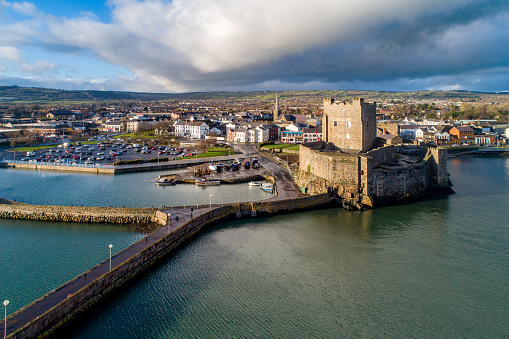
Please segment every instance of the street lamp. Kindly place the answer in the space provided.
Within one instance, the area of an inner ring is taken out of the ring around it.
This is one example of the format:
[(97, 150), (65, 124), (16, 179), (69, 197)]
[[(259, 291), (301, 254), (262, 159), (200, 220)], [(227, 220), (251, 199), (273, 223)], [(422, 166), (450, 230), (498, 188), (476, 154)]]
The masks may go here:
[(7, 332), (6, 333), (7, 319), (7, 313), (6, 308), (7, 310), (7, 306), (9, 303), (8, 299), (7, 301), (6, 299), (3, 303), (5, 309), (4, 324), (4, 339), (6, 338), (6, 334)]
[(109, 246), (109, 255), (110, 253), (109, 262), (109, 270), (111, 270), (112, 260), (112, 249), (113, 245), (111, 243)]
[(168, 216), (168, 235), (170, 232), (171, 217), (171, 213), (169, 213)]
[(212, 194), (210, 194), (209, 197), (209, 211), (211, 211), (211, 202)]

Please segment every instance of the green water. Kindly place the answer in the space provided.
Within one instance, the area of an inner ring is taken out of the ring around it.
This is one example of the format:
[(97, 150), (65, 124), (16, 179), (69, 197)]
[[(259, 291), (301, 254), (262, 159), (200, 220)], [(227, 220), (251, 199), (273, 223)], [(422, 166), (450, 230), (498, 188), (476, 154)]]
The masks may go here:
[[(509, 160), (500, 158), (467, 158), (449, 161), (449, 170), (457, 194), (430, 198), (412, 204), (382, 208), (363, 212), (348, 212), (341, 209), (333, 209), (256, 219), (247, 218), (222, 224), (208, 230), (187, 246), (99, 305), (91, 312), (58, 336), (70, 338), (402, 338), (507, 338), (509, 334), (509, 295), (508, 291), (509, 273)], [(52, 270), (28, 263), (44, 279), (52, 280)], [(57, 262), (66, 251), (51, 247)], [(15, 257), (30, 249), (20, 242)], [(18, 258), (17, 265), (24, 265), (25, 259)], [(3, 268), (11, 264), (1, 258)], [(74, 255), (74, 261), (81, 261), (80, 255)], [(16, 236), (25, 238), (24, 231)]]
[(73, 325), (73, 330), (65, 333), (67, 337), (88, 338), (357, 338), (501, 338), (509, 336), (508, 286), (509, 278), (508, 218), (509, 194), (509, 162), (505, 159), (475, 159), (451, 160), (450, 171), (457, 194), (424, 200), (413, 204), (383, 208), (365, 212), (347, 212), (341, 209), (331, 209), (263, 219), (245, 219), (220, 225), (210, 230), (117, 295), (101, 305), (83, 320)]
[(144, 236), (143, 234), (132, 232), (121, 226), (94, 224), (84, 224), (41, 222), (18, 220), (8, 220), (0, 219), (0, 297), (2, 301), (6, 299), (10, 301), (8, 313), (12, 313), (109, 257), (109, 244), (114, 244), (113, 253), (118, 252)]
[(51, 205), (80, 205), (89, 206), (142, 207), (178, 206), (194, 204), (209, 204), (212, 193), (212, 203), (220, 203), (263, 200), (271, 197), (273, 195), (262, 191), (257, 187), (249, 187), (247, 183), (206, 187), (189, 184), (181, 184), (174, 186), (160, 186), (155, 184), (155, 180), (159, 175), (177, 172), (167, 171), (141, 172), (115, 175), (100, 175), (9, 169), (0, 169), (0, 197), (32, 204)]

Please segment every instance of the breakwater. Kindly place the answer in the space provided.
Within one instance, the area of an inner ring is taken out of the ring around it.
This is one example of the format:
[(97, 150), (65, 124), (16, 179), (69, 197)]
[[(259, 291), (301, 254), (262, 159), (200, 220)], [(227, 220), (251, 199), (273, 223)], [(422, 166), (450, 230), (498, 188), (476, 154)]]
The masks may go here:
[(61, 206), (35, 205), (21, 203), (5, 199), (0, 199), (0, 218), (11, 219), (19, 219), (43, 221), (56, 221), (84, 223), (131, 224), (129, 223), (143, 224), (157, 222), (156, 214), (157, 208), (128, 208), (106, 207), (93, 207)]
[[(157, 213), (160, 219), (170, 220), (168, 224), (113, 256), (111, 271), (106, 260), (94, 267), (9, 316), (7, 320), (7, 338), (45, 337), (54, 334), (56, 330), (88, 309), (107, 295), (116, 290), (126, 282), (139, 274), (158, 260), (184, 244), (206, 227), (230, 219), (242, 217), (246, 215), (255, 216), (274, 215), (312, 209), (329, 207), (335, 205), (335, 200), (331, 195), (324, 194), (299, 198), (247, 203), (231, 204), (216, 207), (202, 206), (194, 211), (194, 217), (185, 219), (182, 215), (188, 216), (190, 209), (183, 209), (161, 210)], [(177, 212), (181, 213), (181, 218), (175, 218)]]
[(58, 163), (51, 164), (31, 161), (6, 161), (8, 167), (31, 170), (42, 171), (73, 172), (95, 174), (114, 174), (135, 172), (148, 171), (168, 170), (186, 168), (191, 166), (213, 162), (231, 161), (235, 159), (244, 159), (246, 155), (240, 154), (233, 154), (235, 155), (201, 158), (190, 158), (157, 162), (149, 162), (138, 164), (110, 165), (93, 165)]

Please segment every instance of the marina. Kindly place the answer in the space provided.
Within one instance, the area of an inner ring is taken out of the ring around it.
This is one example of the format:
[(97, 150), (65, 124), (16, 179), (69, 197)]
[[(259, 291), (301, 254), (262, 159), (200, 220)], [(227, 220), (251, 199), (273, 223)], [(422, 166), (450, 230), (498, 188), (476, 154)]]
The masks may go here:
[[(454, 159), (449, 161), (451, 176), (456, 184), (456, 194), (425, 199), (413, 204), (394, 206), (361, 212), (349, 212), (339, 208), (267, 218), (227, 221), (208, 230), (187, 246), (152, 269), (141, 279), (124, 289), (122, 294), (107, 301), (62, 333), (63, 337), (102, 338), (109, 336), (122, 336), (127, 331), (135, 337), (169, 336), (178, 337), (201, 336), (253, 336), (267, 334), (296, 337), (319, 335), (323, 337), (346, 336), (354, 332), (366, 337), (377, 337), (382, 330), (388, 338), (412, 335), (430, 337), (503, 337), (507, 330), (507, 295), (504, 288), (508, 278), (505, 268), (504, 206), (509, 203), (507, 169), (507, 159), (487, 159)], [(67, 270), (82, 259), (82, 255), (68, 256), (65, 248), (52, 246), (59, 238), (42, 239), (37, 233), (49, 230), (41, 224), (29, 232), (52, 256), (47, 258), (57, 263), (66, 257), (70, 264), (59, 269)], [(16, 290), (16, 271), (8, 265), (26, 268), (24, 253), (29, 252), (30, 243), (8, 243), (7, 254), (16, 261), (3, 263)], [(59, 278), (49, 271), (43, 271), (32, 284)], [(101, 253), (99, 261), (107, 258), (107, 246), (111, 238), (105, 234), (103, 249), (99, 246), (95, 251)], [(41, 295), (33, 294), (31, 301)], [(0, 220), (3, 225), (12, 221)]]

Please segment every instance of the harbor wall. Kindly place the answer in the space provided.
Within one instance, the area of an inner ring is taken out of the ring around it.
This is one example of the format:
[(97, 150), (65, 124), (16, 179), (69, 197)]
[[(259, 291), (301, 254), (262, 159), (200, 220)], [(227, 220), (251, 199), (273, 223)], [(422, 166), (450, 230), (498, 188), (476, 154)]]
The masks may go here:
[[(227, 219), (234, 215), (232, 206), (225, 206), (200, 215), (180, 227), (166, 236), (151, 244), (128, 259), (115, 267), (65, 299), (58, 302), (44, 314), (34, 319), (15, 332), (8, 335), (7, 338), (27, 338), (46, 337), (51, 335), (64, 324), (73, 319), (129, 280), (133, 278), (167, 254), (190, 239), (207, 225), (214, 224)], [(13, 317), (49, 297), (52, 293), (79, 278), (77, 277), (9, 316)], [(99, 266), (109, 261), (105, 259)], [(146, 240), (142, 239), (136, 243), (144, 242)]]
[(35, 205), (12, 202), (5, 199), (0, 199), (0, 218), (9, 219), (19, 219), (43, 221), (54, 221), (84, 223), (104, 223), (113, 224), (148, 223), (157, 222), (156, 208), (127, 208), (105, 207), (93, 207), (61, 206)]
[[(55, 334), (55, 331), (88, 309), (107, 295), (112, 292), (156, 262), (190, 240), (206, 227), (230, 219), (242, 217), (246, 214), (253, 217), (258, 216), (267, 216), (319, 208), (329, 207), (335, 204), (335, 200), (330, 194), (323, 194), (292, 199), (233, 204), (212, 209), (211, 211), (200, 214), (168, 234), (146, 246), (128, 259), (116, 266), (66, 298), (55, 302), (55, 305), (42, 315), (35, 318), (6, 337), (9, 338), (26, 338), (45, 337)], [(50, 300), (53, 293), (71, 284), (83, 276), (79, 276), (70, 281), (9, 316), (9, 318), (25, 312), (38, 303), (42, 303), (46, 300)], [(167, 214), (158, 210), (157, 217), (161, 222), (168, 219)], [(116, 256), (133, 246), (142, 244), (148, 240), (144, 238), (115, 255)], [(85, 273), (90, 272), (100, 266), (107, 264), (107, 259)]]
[(93, 174), (115, 174), (117, 170), (112, 168), (94, 167), (84, 167), (64, 166), (48, 165), (25, 163), (7, 163), (7, 166), (18, 169), (22, 169), (40, 171), (66, 172), (86, 173)]

